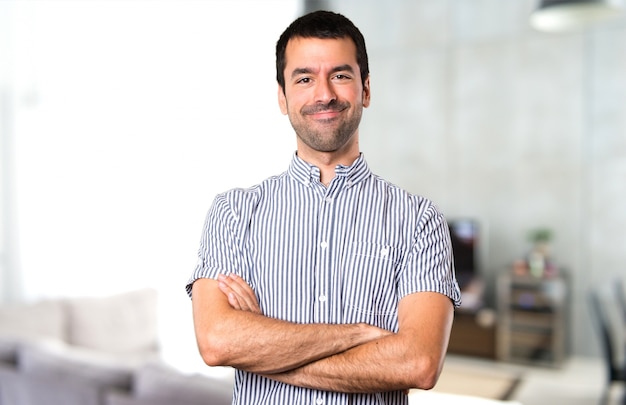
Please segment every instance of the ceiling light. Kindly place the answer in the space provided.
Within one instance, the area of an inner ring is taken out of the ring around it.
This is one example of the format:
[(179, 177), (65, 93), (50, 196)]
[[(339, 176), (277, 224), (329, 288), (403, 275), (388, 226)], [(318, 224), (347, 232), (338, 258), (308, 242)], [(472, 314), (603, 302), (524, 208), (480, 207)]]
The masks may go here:
[(539, 31), (552, 32), (563, 32), (579, 30), (590, 26), (594, 24), (620, 16), (623, 12), (622, 4), (621, 0), (541, 0), (538, 7), (531, 15), (530, 20), (531, 26)]

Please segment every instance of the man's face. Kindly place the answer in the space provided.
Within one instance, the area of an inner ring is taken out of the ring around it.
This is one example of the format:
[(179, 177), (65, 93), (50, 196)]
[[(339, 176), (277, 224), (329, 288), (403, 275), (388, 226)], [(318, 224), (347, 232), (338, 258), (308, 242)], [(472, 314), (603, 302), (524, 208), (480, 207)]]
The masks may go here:
[(336, 152), (348, 147), (356, 138), (363, 108), (368, 106), (370, 100), (369, 77), (363, 87), (360, 75), (360, 70), (356, 60), (356, 47), (350, 38), (332, 39), (306, 38), (297, 37), (289, 40), (286, 48), (285, 85), (284, 94), (279, 85), (279, 103), (282, 113), (288, 115), (291, 123), (299, 139), (299, 149), (304, 147), (321, 152)]

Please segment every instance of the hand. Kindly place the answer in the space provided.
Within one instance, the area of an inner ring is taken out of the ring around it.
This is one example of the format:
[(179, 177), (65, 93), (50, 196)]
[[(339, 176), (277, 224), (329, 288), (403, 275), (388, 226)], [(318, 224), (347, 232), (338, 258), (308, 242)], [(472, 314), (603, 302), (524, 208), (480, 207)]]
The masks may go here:
[(231, 307), (238, 310), (247, 311), (258, 314), (262, 314), (255, 292), (252, 289), (241, 277), (231, 273), (228, 275), (220, 274), (218, 277), (220, 291), (225, 294)]

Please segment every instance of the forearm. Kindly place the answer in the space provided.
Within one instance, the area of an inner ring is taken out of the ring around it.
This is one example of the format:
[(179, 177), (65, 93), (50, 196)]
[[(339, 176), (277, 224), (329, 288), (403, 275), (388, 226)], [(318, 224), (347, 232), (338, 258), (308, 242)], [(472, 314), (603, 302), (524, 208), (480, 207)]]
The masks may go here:
[(442, 369), (452, 324), (453, 314), (452, 305), (449, 299), (441, 294), (425, 292), (406, 296), (399, 304), (399, 332), (355, 347), (344, 352), (305, 365), (296, 369), (269, 377), (293, 385), (322, 390), (363, 393), (402, 390), (413, 388), (430, 389), (435, 385)]
[(411, 353), (406, 349), (412, 346), (404, 343), (403, 338), (397, 335), (393, 335), (358, 346), (346, 351), (305, 365), (299, 368), (282, 373), (266, 376), (288, 384), (314, 389), (353, 393), (381, 392), (417, 388), (427, 389), (433, 386), (440, 372), (443, 356), (433, 356), (429, 353)]
[(214, 329), (213, 333), (207, 335), (207, 340), (215, 342), (211, 350), (216, 350), (220, 357), (219, 365), (225, 365), (251, 372), (272, 374), (287, 371), (349, 349), (365, 341), (368, 335), (367, 325), (353, 325), (295, 324), (248, 313), (239, 313), (238, 315)]
[(197, 342), (202, 356), (206, 363), (213, 366), (231, 366), (239, 369), (257, 373), (270, 374), (284, 372), (335, 354), (380, 337), (389, 332), (364, 324), (344, 325), (310, 324), (298, 324), (269, 318), (257, 313), (232, 309), (219, 290), (214, 280), (198, 280), (194, 285), (193, 298), (194, 318)]

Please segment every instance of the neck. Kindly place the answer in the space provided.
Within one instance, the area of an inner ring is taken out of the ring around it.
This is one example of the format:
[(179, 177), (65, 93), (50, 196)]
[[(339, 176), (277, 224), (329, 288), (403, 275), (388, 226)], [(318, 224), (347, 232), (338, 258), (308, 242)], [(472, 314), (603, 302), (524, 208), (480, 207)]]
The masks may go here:
[(327, 187), (335, 176), (335, 169), (337, 165), (351, 166), (360, 154), (358, 147), (358, 143), (353, 144), (355, 146), (343, 151), (325, 152), (315, 151), (303, 146), (299, 142), (297, 151), (298, 157), (310, 164), (314, 165), (320, 169), (320, 181)]

